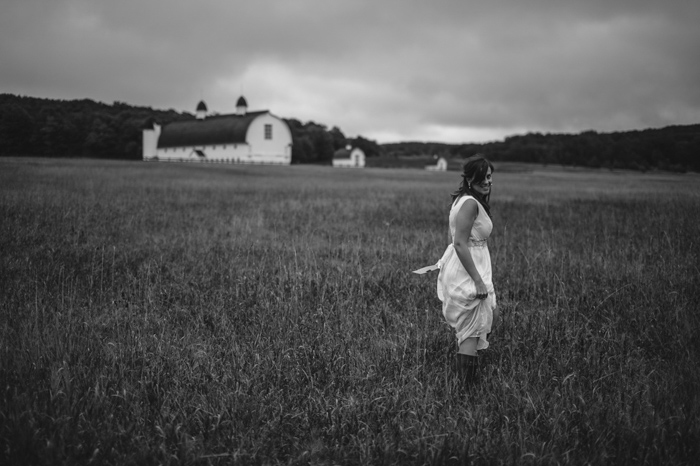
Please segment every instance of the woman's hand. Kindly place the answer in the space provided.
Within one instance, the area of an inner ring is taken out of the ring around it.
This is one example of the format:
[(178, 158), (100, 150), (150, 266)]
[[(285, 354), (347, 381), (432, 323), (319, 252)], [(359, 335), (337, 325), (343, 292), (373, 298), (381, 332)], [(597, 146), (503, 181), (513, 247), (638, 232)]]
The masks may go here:
[(488, 290), (486, 286), (483, 282), (478, 282), (480, 283), (476, 283), (476, 298), (482, 300), (487, 298), (488, 294)]

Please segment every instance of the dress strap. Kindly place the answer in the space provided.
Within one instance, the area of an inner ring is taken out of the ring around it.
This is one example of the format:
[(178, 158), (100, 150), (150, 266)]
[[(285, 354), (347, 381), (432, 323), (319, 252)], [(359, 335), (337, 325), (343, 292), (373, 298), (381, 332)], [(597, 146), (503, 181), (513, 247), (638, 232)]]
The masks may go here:
[(468, 199), (471, 199), (475, 201), (477, 206), (477, 216), (479, 216), (481, 212), (481, 206), (479, 201), (474, 197), (470, 195), (465, 195), (456, 200), (452, 208), (455, 212), (459, 210)]
[[(471, 199), (476, 200), (473, 196), (469, 195), (464, 195), (459, 198), (455, 200), (452, 207), (453, 209), (457, 209), (461, 208), (461, 207), (466, 200)], [(477, 203), (478, 205), (478, 200)]]

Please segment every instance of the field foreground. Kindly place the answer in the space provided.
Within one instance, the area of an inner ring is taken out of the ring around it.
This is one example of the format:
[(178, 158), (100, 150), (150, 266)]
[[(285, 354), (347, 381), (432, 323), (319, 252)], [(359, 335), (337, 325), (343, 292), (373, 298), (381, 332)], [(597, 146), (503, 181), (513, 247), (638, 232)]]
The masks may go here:
[(451, 366), (455, 345), (451, 329), (444, 324), (435, 291), (435, 273), (418, 277), (409, 271), (436, 262), (446, 246), (449, 194), (456, 189), (460, 174), (388, 169), (336, 170), (326, 167), (283, 167), (156, 164), (75, 160), (0, 159), (0, 464), (689, 464), (700, 459), (700, 239), (700, 176), (544, 170), (496, 173), (492, 205), (495, 229), (489, 242), (502, 321), (492, 334), (480, 382), (468, 392), (457, 382)]

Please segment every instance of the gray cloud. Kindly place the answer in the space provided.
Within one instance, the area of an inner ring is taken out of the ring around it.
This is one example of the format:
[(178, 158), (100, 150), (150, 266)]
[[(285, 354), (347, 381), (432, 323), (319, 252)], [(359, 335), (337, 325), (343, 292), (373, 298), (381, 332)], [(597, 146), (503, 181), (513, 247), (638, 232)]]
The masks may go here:
[(382, 1), (284, 0), (175, 2), (171, 0), (51, 0), (6, 0), (0, 22), (0, 91), (55, 98), (87, 98), (190, 111), (202, 96), (215, 111), (230, 111), (239, 93), (245, 93), (253, 108), (269, 108), (279, 115), (337, 125), (349, 135), (360, 134), (382, 140), (440, 138), (463, 141), (527, 131), (608, 131), (700, 122), (700, 65), (695, 57), (700, 35), (694, 21), (700, 16), (700, 3), (691, 1), (556, 1), (552, 0), (472, 2), (460, 0), (388, 0)]

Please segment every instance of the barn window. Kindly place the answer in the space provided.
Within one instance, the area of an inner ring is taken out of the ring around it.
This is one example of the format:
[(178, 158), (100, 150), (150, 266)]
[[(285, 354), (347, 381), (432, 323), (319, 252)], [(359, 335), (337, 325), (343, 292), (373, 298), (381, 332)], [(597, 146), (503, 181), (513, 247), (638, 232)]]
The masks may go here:
[(264, 127), (264, 138), (267, 140), (271, 140), (272, 138), (272, 125), (270, 124), (265, 124)]

